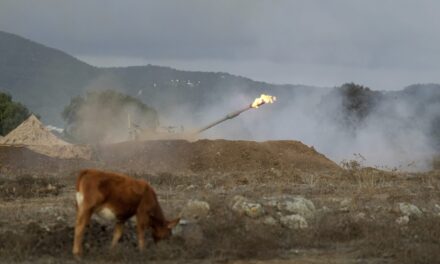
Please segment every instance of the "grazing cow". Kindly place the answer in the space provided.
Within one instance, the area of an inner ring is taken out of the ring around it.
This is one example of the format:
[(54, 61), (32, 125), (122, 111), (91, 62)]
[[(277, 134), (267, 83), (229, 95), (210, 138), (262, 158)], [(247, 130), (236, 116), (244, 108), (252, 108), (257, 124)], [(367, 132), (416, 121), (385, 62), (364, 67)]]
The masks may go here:
[(159, 204), (155, 191), (146, 181), (135, 179), (125, 175), (113, 173), (90, 169), (82, 170), (77, 178), (76, 189), (77, 213), (74, 238), (73, 253), (76, 257), (80, 257), (82, 252), (82, 242), (85, 229), (93, 213), (97, 213), (100, 217), (115, 221), (116, 222), (111, 247), (112, 248), (116, 245), (122, 235), (123, 231), (124, 222), (136, 215), (138, 246), (141, 252), (144, 248), (145, 243), (144, 236), (145, 228), (152, 227), (152, 235), (155, 242), (170, 237), (172, 228), (178, 224), (179, 218), (172, 221), (167, 221)]

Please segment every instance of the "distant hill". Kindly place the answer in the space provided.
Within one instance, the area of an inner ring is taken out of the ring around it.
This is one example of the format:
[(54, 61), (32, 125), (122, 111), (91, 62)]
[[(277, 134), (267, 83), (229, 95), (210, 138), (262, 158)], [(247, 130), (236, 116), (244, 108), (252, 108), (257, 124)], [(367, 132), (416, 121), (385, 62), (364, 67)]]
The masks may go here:
[(196, 112), (204, 106), (209, 106), (217, 100), (243, 93), (252, 97), (257, 96), (262, 92), (270, 92), (274, 90), (281, 94), (290, 93), (292, 89), (305, 90), (303, 86), (277, 85), (254, 81), (250, 79), (225, 73), (180, 71), (170, 68), (150, 65), (144, 66), (113, 68), (98, 68), (83, 62), (59, 50), (51, 48), (13, 34), (0, 31), (0, 90), (10, 93), (16, 101), (22, 102), (34, 112), (39, 114), (44, 122), (60, 126), (63, 122), (60, 114), (72, 97), (91, 89), (115, 89), (137, 97), (149, 105), (157, 109), (159, 113), (166, 113), (169, 109), (184, 105), (187, 110)]
[(99, 73), (98, 69), (80, 61), (69, 55), (58, 50), (46, 47), (42, 45), (9, 33), (0, 32), (0, 89), (9, 93), (13, 96), (14, 100), (22, 102), (32, 110), (40, 115), (46, 121), (59, 123), (61, 119), (60, 113), (62, 106), (66, 104), (72, 95), (78, 94), (85, 85)]
[(363, 154), (369, 165), (397, 166), (416, 163), (418, 168), (427, 168), (432, 156), (440, 154), (440, 84), (415, 84), (398, 91), (374, 91), (360, 85), (348, 84), (333, 88), (322, 88), (293, 85), (275, 85), (221, 72), (206, 72), (184, 71), (150, 65), (133, 67), (105, 68), (91, 66), (63, 52), (8, 33), (0, 32), (0, 90), (10, 93), (15, 101), (23, 102), (31, 111), (40, 115), (44, 123), (59, 126), (65, 126), (60, 114), (72, 98), (89, 90), (114, 89), (135, 97), (157, 110), (162, 125), (184, 125), (186, 131), (200, 127), (248, 104), (261, 93), (268, 93), (278, 97), (277, 103), (257, 111), (249, 111), (239, 118), (233, 119), (203, 133), (204, 137), (217, 138), (262, 140), (273, 139), (296, 139), (313, 146), (334, 160), (340, 161), (349, 158), (355, 153)]

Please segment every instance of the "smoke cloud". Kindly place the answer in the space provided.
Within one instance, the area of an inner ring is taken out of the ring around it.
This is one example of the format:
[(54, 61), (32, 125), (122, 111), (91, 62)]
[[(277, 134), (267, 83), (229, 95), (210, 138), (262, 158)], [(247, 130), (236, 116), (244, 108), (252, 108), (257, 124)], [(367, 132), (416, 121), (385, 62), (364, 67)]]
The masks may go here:
[(143, 128), (146, 132), (155, 130), (158, 124), (157, 113), (152, 109), (146, 106), (134, 98), (120, 93), (113, 90), (95, 90), (89, 92), (83, 97), (79, 97), (73, 98), (71, 102), (62, 114), (68, 123), (67, 132), (75, 141), (79, 142), (92, 144), (103, 143), (114, 143), (133, 139), (130, 133), (135, 129)]
[[(201, 133), (198, 138), (263, 141), (272, 140), (297, 140), (316, 149), (337, 163), (347, 160), (357, 159), (362, 165), (390, 169), (413, 171), (427, 170), (431, 168), (433, 157), (440, 154), (440, 85), (414, 85), (399, 91), (375, 91), (359, 85), (349, 84), (333, 88), (322, 88), (302, 86), (271, 86), (267, 90), (237, 85), (229, 87), (210, 87), (208, 92), (201, 88), (192, 96), (182, 97), (180, 91), (189, 91), (184, 87), (193, 85), (197, 80), (180, 80), (183, 84), (178, 93), (173, 89), (160, 88), (156, 95), (148, 89), (135, 91), (124, 91), (122, 81), (112, 77), (101, 77), (91, 82), (86, 89), (90, 91), (103, 91), (105, 87), (129, 94), (142, 101), (157, 111), (159, 122), (156, 133), (168, 133), (169, 127), (177, 133), (189, 134), (224, 117), (228, 114), (244, 108), (263, 92), (277, 97), (277, 101), (273, 104), (264, 105), (257, 109), (251, 109), (232, 119), (228, 120)], [(94, 136), (106, 142), (124, 141), (129, 139), (127, 127), (127, 112), (134, 112), (133, 107), (128, 107), (118, 119), (117, 123), (106, 121), (107, 117), (116, 117), (112, 112), (104, 116), (101, 103), (81, 110), (82, 119), (88, 122), (91, 127), (99, 123), (99, 127), (105, 127), (106, 135)], [(183, 138), (178, 135), (159, 135), (155, 138)], [(106, 107), (113, 109), (111, 102), (105, 101)], [(90, 134), (86, 124), (85, 134)], [(136, 123), (140, 123), (145, 118), (141, 117)], [(164, 83), (157, 82), (158, 87)]]
[[(298, 140), (314, 148), (336, 162), (357, 159), (364, 165), (388, 169), (397, 169), (411, 171), (430, 169), (434, 155), (438, 152), (438, 138), (433, 137), (434, 123), (440, 113), (440, 89), (436, 86), (429, 90), (416, 87), (409, 87), (402, 91), (394, 92), (371, 92), (358, 107), (360, 112), (348, 112), (347, 100), (356, 100), (356, 98), (347, 98), (340, 88), (316, 89), (304, 87), (298, 90), (290, 90), (270, 91), (278, 100), (272, 105), (265, 105), (258, 109), (252, 109), (231, 120), (226, 121), (204, 132), (200, 136), (204, 138), (216, 139), (221, 138), (236, 140)], [(219, 95), (216, 103), (200, 110), (196, 113), (185, 112), (185, 107), (179, 107), (177, 111), (168, 115), (163, 121), (172, 123), (176, 121), (190, 129), (206, 125), (225, 116), (230, 112), (240, 109), (254, 100), (249, 94), (241, 94), (232, 97)], [(429, 97), (438, 99), (429, 101)]]

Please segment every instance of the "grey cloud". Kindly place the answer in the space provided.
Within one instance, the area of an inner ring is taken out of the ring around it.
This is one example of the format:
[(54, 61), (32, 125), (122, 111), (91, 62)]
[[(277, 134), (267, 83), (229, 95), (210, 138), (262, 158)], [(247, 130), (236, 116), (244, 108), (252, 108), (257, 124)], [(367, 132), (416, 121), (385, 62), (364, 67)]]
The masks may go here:
[[(364, 84), (379, 83), (378, 89), (399, 88), (403, 83), (440, 81), (436, 74), (426, 74), (422, 72), (434, 73), (440, 69), (440, 18), (437, 14), (440, 9), (440, 2), (432, 0), (413, 1), (409, 0), (383, 0), (361, 1), (333, 0), (271, 1), (250, 0), (204, 1), (200, 0), (174, 1), (143, 1), (139, 0), (117, 1), (85, 0), (68, 1), (46, 0), (33, 1), (17, 0), (2, 0), (0, 7), (0, 29), (19, 34), (42, 43), (64, 50), (74, 55), (85, 57), (125, 57), (127, 62), (132, 58), (161, 62), (177, 61), (179, 65), (193, 65), (198, 62), (209, 61), (213, 68), (245, 75), (255, 79), (261, 79), (254, 72), (271, 72), (271, 65), (292, 70), (309, 69), (304, 75), (313, 75), (318, 71), (335, 72), (336, 76), (320, 79), (316, 76), (316, 83), (323, 83), (332, 86), (351, 79), (367, 79)], [(286, 74), (281, 77), (275, 72), (265, 80), (278, 83), (283, 82), (299, 83), (304, 77), (296, 79), (285, 70)], [(264, 65), (261, 69), (240, 69), (237, 73), (214, 63), (223, 60), (225, 65), (255, 64)], [(406, 81), (398, 80), (392, 85), (388, 73), (402, 77)], [(350, 75), (353, 71), (366, 78), (359, 78)], [(200, 69), (204, 69), (206, 65), (200, 64)], [(372, 80), (376, 76), (383, 78)], [(307, 84), (314, 85), (313, 80)]]

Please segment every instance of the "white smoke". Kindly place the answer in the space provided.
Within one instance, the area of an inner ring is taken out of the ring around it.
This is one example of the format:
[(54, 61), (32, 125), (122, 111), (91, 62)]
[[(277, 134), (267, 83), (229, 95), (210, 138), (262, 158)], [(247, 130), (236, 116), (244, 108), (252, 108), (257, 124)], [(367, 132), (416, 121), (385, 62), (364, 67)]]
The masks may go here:
[[(298, 140), (316, 149), (338, 163), (344, 160), (350, 160), (356, 157), (365, 157), (362, 164), (386, 169), (413, 170), (425, 170), (430, 168), (432, 159), (436, 152), (433, 146), (433, 140), (429, 133), (430, 125), (434, 117), (440, 113), (440, 102), (428, 105), (423, 114), (418, 115), (417, 108), (423, 105), (423, 100), (414, 96), (410, 97), (410, 101), (400, 98), (395, 99), (390, 95), (373, 107), (369, 113), (355, 129), (351, 129), (337, 122), (341, 118), (342, 98), (337, 96), (328, 96), (332, 89), (314, 89), (309, 92), (289, 92), (281, 91), (278, 95), (276, 90), (272, 91), (278, 100), (272, 105), (265, 105), (258, 109), (252, 109), (243, 113), (238, 117), (220, 124), (204, 132), (201, 136), (213, 139), (220, 138), (265, 141), (270, 140)], [(254, 99), (248, 94), (240, 94), (231, 98), (219, 96), (219, 100), (214, 104), (202, 109), (200, 112), (190, 114), (180, 107), (177, 119), (168, 119), (169, 123), (178, 120), (189, 125), (194, 128), (206, 125), (223, 117), (228, 113), (237, 110), (250, 103)], [(324, 102), (327, 107), (322, 107)]]

